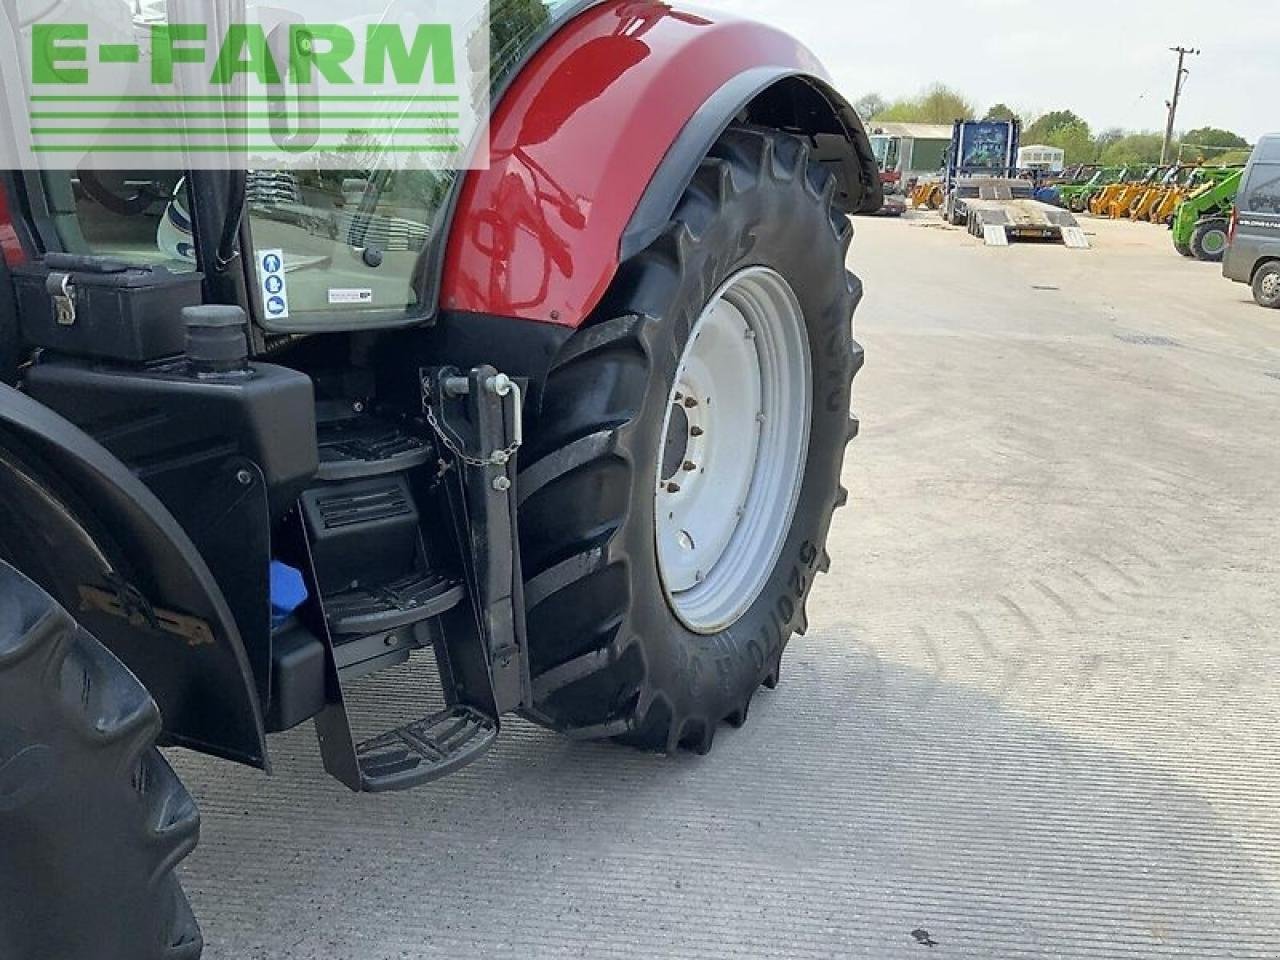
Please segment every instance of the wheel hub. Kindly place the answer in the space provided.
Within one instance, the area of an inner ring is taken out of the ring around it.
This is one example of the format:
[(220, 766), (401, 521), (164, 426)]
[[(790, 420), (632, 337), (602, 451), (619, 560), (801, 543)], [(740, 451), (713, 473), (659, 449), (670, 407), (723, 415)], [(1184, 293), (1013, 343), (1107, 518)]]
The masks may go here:
[(694, 438), (691, 434), (691, 422), (681, 401), (682, 397), (677, 397), (677, 401), (672, 404), (669, 414), (669, 424), (664, 445), (661, 478), (663, 484), (679, 482), (678, 474), (682, 472), (682, 465), (686, 461), (690, 446)]
[(660, 572), (669, 605), (686, 626), (698, 633), (716, 633), (739, 619), (756, 599), (775, 566), (797, 503), (808, 445), (811, 400), (811, 365), (803, 315), (794, 293), (779, 273), (754, 267), (736, 275), (713, 298), (694, 327), (678, 367), (664, 429), (655, 498), (655, 536)]

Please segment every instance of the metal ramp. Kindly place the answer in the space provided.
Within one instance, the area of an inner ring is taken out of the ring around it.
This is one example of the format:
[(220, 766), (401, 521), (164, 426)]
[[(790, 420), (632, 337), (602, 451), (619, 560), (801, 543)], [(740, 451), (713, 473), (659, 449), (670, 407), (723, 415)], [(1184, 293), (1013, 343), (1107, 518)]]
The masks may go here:
[(1087, 235), (1081, 227), (1076, 226), (1074, 227), (1063, 227), (1062, 232), (1063, 242), (1067, 247), (1075, 249), (1090, 249), (1091, 245)]
[(984, 242), (986, 246), (993, 247), (1007, 247), (1010, 245), (1007, 233), (1004, 225), (996, 224), (984, 224), (982, 228)]

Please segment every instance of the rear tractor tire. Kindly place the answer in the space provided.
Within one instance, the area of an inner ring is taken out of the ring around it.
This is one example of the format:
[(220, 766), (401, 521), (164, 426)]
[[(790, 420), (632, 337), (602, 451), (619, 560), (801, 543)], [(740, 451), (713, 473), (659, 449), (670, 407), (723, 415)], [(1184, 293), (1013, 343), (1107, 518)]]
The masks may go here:
[(1255, 301), (1261, 306), (1271, 309), (1280, 309), (1280, 262), (1272, 261), (1261, 266), (1256, 272), (1252, 282), (1252, 288)]
[(199, 930), (173, 870), (196, 845), (200, 823), (194, 803), (155, 746), (161, 719), (155, 703), (135, 677), (35, 584), (0, 560), (0, 958), (14, 960), (196, 960), (203, 948)]
[(862, 287), (844, 268), (853, 226), (834, 204), (834, 181), (801, 139), (768, 129), (736, 126), (728, 130), (703, 161), (664, 232), (652, 245), (623, 264), (595, 319), (573, 336), (553, 365), (520, 483), (523, 557), (536, 721), (579, 738), (613, 738), (647, 749), (708, 751), (720, 721), (741, 725), (757, 687), (777, 685), (783, 649), (793, 633), (806, 630), (805, 602), (816, 575), (830, 566), (825, 544), (833, 513), (848, 497), (839, 482), (845, 447), (858, 428), (849, 413), (851, 382), (863, 360), (850, 326)]
[(1217, 263), (1223, 261), (1229, 242), (1229, 222), (1221, 218), (1210, 218), (1197, 224), (1191, 236), (1189, 246), (1191, 254), (1194, 258), (1201, 261)]

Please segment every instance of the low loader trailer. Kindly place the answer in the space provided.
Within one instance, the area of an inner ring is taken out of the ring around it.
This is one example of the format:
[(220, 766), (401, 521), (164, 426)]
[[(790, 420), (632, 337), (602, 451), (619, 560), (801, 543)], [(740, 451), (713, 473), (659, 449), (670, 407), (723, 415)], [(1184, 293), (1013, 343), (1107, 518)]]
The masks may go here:
[(956, 121), (946, 174), (943, 214), (951, 224), (966, 227), (971, 235), (981, 238), (989, 246), (1007, 246), (1014, 240), (1060, 242), (1075, 248), (1089, 248), (1088, 239), (1070, 212), (1035, 198), (1035, 182), (1015, 176), (1020, 134), (1019, 122)]
[(983, 240), (989, 246), (1007, 246), (1012, 241), (1065, 243), (1069, 247), (1085, 249), (1089, 247), (1088, 238), (1070, 212), (1035, 199), (1032, 184), (1026, 180), (994, 178), (970, 178), (958, 184), (953, 190), (949, 203), (951, 222), (965, 226), (970, 234)]

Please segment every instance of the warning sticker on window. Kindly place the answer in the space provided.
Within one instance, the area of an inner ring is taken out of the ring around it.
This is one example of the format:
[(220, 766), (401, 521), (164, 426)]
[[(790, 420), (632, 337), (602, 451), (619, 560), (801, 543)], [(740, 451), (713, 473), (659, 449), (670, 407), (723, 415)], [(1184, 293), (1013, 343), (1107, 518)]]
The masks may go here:
[(335, 305), (372, 304), (373, 300), (373, 290), (368, 288), (331, 288), (328, 292), (328, 304)]
[(285, 319), (289, 317), (289, 304), (283, 251), (278, 249), (258, 250), (257, 263), (264, 312), (267, 320)]

